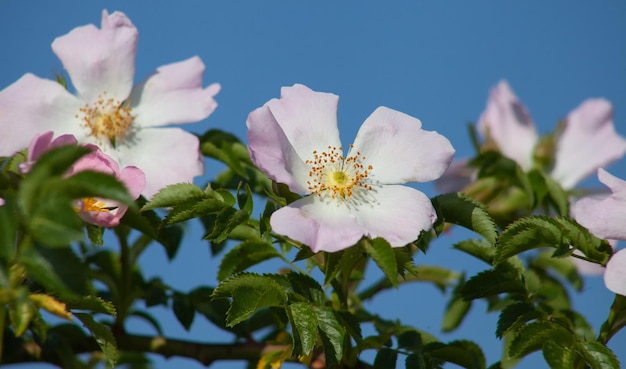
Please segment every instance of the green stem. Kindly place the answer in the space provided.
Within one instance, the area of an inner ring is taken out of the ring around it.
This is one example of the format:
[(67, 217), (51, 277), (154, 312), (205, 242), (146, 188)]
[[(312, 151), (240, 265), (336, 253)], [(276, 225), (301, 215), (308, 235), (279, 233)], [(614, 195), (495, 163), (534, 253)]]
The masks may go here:
[(626, 325), (626, 297), (616, 294), (614, 301), (610, 309), (607, 319), (601, 327), (597, 340), (599, 342), (606, 345), (611, 338), (622, 328)]

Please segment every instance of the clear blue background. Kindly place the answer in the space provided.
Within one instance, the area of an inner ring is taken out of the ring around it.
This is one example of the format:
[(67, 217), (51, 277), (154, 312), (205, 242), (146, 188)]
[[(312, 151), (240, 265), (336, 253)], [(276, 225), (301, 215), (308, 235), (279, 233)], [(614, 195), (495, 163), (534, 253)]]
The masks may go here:
[[(425, 129), (436, 130), (448, 137), (456, 148), (458, 158), (473, 155), (465, 124), (475, 121), (485, 106), (488, 89), (505, 77), (531, 113), (541, 132), (551, 132), (557, 122), (587, 97), (605, 97), (614, 103), (617, 131), (626, 136), (626, 3), (619, 1), (538, 1), (516, 2), (492, 1), (167, 1), (71, 1), (67, 2), (4, 0), (0, 4), (0, 89), (10, 84), (28, 71), (49, 79), (63, 68), (51, 50), (50, 42), (77, 26), (93, 23), (99, 26), (102, 9), (124, 11), (140, 30), (136, 77), (139, 81), (161, 65), (199, 55), (206, 64), (205, 83), (220, 82), (224, 88), (217, 97), (219, 106), (214, 114), (201, 123), (184, 126), (191, 131), (200, 133), (211, 127), (219, 127), (245, 139), (245, 121), (249, 112), (280, 93), (280, 87), (301, 82), (316, 90), (340, 95), (339, 122), (344, 143), (350, 143), (362, 121), (378, 106), (385, 105), (422, 119)], [(445, 341), (464, 338), (477, 341), (484, 348), (489, 364), (499, 359), (500, 345), (494, 334), (497, 315), (485, 313), (485, 304), (476, 304), (460, 329), (452, 334), (437, 334), (447, 298), (430, 285), (412, 284), (382, 294), (366, 307), (386, 317), (433, 332)], [(214, 285), (218, 259), (212, 259), (195, 223), (175, 260), (169, 264), (161, 247), (154, 244), (140, 260), (146, 277), (161, 275), (167, 284), (185, 293), (197, 285)], [(428, 255), (419, 255), (415, 262), (434, 264), (475, 273), (485, 267), (469, 257), (451, 249), (452, 242), (471, 235), (457, 229), (435, 242)], [(606, 315), (612, 299), (600, 277), (588, 278), (583, 293), (573, 295), (574, 306), (583, 312), (597, 330)], [(168, 310), (158, 308), (151, 311), (165, 321), (164, 328), (169, 337), (222, 343), (230, 338), (197, 316), (190, 333), (183, 329)], [(201, 368), (201, 364), (188, 360), (153, 356), (156, 368)], [(626, 364), (626, 333), (620, 332), (609, 344), (622, 362)], [(521, 362), (520, 368), (546, 367), (539, 353)], [(614, 174), (626, 179), (625, 159), (608, 168)], [(136, 332), (153, 333), (147, 325), (136, 321), (128, 326)], [(244, 364), (217, 362), (214, 368), (242, 368)], [(223, 167), (207, 160), (207, 177)], [(431, 196), (436, 195), (431, 184), (417, 186)], [(370, 361), (374, 354), (371, 350), (362, 356)], [(381, 275), (372, 267), (372, 279)], [(593, 178), (584, 185), (598, 185)], [(30, 364), (22, 367), (50, 367)]]

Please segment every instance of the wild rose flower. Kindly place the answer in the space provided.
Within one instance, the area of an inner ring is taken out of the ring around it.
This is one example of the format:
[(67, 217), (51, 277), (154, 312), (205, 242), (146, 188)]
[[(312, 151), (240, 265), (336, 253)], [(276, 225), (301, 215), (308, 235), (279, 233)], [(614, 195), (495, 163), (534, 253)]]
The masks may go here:
[(274, 231), (308, 245), (314, 252), (323, 251), (335, 252), (352, 246), (364, 236), (372, 238), (382, 237), (395, 247), (403, 246), (415, 240), (422, 231), (431, 229), (437, 216), (428, 197), (416, 189), (399, 185), (403, 183), (432, 181), (443, 173), (452, 159), (454, 150), (449, 141), (439, 133), (422, 130), (420, 120), (386, 107), (379, 107), (366, 119), (345, 156), (337, 125), (338, 95), (316, 92), (305, 86), (297, 84), (291, 87), (282, 87), (280, 99), (273, 99), (251, 113), (247, 119), (249, 150), (253, 162), (273, 180), (287, 185), (291, 191), (305, 196), (273, 213), (270, 222)]
[[(616, 133), (613, 121), (613, 107), (607, 100), (598, 98), (586, 100), (566, 116), (564, 130), (558, 136), (555, 143), (554, 163), (548, 174), (566, 190), (574, 188), (577, 183), (595, 172), (598, 168), (606, 166), (622, 157), (626, 152), (626, 139)], [(486, 139), (486, 146), (494, 146), (505, 156), (515, 161), (523, 170), (528, 171), (537, 165), (534, 158), (535, 150), (539, 139), (534, 122), (526, 109), (504, 79), (491, 89), (486, 108), (479, 118), (478, 130)], [(459, 183), (456, 173), (446, 173), (438, 182), (438, 188), (450, 188), (451, 184)]]
[(76, 96), (70, 93), (58, 83), (27, 74), (1, 92), (0, 97), (0, 156), (9, 156), (26, 147), (35, 135), (50, 130), (60, 134), (72, 134), (82, 143), (95, 144), (120, 164), (140, 167), (145, 171), (147, 183), (143, 193), (148, 198), (168, 184), (192, 181), (193, 177), (202, 174), (204, 168), (197, 137), (179, 128), (161, 128), (166, 125), (194, 122), (208, 117), (218, 105), (214, 98), (221, 88), (217, 83), (202, 89), (203, 62), (197, 57), (160, 67), (143, 82), (133, 87), (136, 48), (138, 37), (137, 29), (123, 13), (115, 12), (109, 15), (105, 9), (102, 15), (101, 29), (88, 25), (77, 28), (53, 41), (52, 48), (63, 64), (76, 90)]
[[(87, 170), (95, 171), (112, 175), (125, 185), (131, 197), (137, 200), (145, 186), (145, 176), (141, 170), (133, 166), (128, 166), (120, 171), (118, 164), (109, 156), (103, 153), (97, 146), (90, 144), (84, 145), (94, 151), (82, 157), (73, 165), (66, 175), (71, 176), (79, 172)], [(128, 206), (113, 200), (89, 197), (76, 200), (75, 208), (79, 216), (86, 222), (104, 227), (112, 227), (117, 226), (127, 210)], [(70, 135), (63, 135), (53, 140), (53, 132), (49, 131), (35, 137), (29, 146), (28, 161), (19, 167), (22, 173), (28, 172), (37, 159), (47, 151), (55, 147), (77, 144), (76, 138)]]
[[(626, 240), (626, 197), (626, 181), (613, 176), (603, 169), (598, 169), (598, 180), (610, 188), (611, 194), (591, 196), (580, 199), (574, 204), (573, 209), (576, 220), (599, 238), (614, 240)], [(604, 278), (607, 288), (613, 292), (626, 296), (626, 253), (624, 249), (613, 254), (606, 266), (604, 273)]]

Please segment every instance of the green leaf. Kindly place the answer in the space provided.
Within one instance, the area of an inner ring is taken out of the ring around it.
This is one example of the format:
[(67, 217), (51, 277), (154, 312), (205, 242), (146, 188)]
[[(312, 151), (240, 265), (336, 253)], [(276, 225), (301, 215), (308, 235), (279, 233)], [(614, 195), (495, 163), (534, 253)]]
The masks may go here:
[(103, 238), (104, 228), (102, 227), (87, 223), (85, 225), (87, 230), (87, 234), (90, 241), (94, 246), (102, 246), (104, 243)]
[(61, 193), (72, 199), (77, 199), (85, 197), (98, 197), (117, 201), (129, 205), (134, 203), (128, 192), (127, 187), (115, 177), (111, 175), (100, 172), (86, 170), (74, 174), (67, 178), (60, 180), (50, 181), (47, 190)]
[(112, 303), (101, 298), (96, 296), (90, 295), (81, 296), (73, 300), (67, 302), (68, 309), (91, 310), (89, 311), (107, 314), (114, 317), (116, 316), (116, 311), (115, 307)]
[(548, 252), (541, 252), (536, 258), (532, 260), (532, 266), (547, 269), (553, 270), (565, 278), (578, 291), (582, 290), (584, 281), (577, 269), (575, 263), (569, 258), (562, 258), (550, 257)]
[(475, 232), (481, 235), (492, 244), (496, 244), (497, 230), (495, 223), (487, 211), (483, 204), (460, 193), (450, 193), (437, 196), (431, 200), (439, 216), (443, 217), (444, 221), (462, 226)]
[(32, 215), (26, 219), (28, 228), (35, 240), (44, 245), (54, 247), (62, 247), (67, 246), (73, 242), (84, 240), (84, 222), (80, 219), (71, 205), (71, 200), (63, 196), (49, 196), (41, 199), (33, 209)]
[(321, 335), (321, 339), (324, 345), (326, 362), (330, 368), (340, 363), (343, 356), (344, 337), (346, 332), (344, 327), (338, 319), (333, 309), (329, 307), (316, 307), (314, 308), (317, 318), (317, 322)]
[(206, 132), (200, 139), (200, 147), (203, 155), (216, 159), (224, 163), (237, 174), (247, 179), (247, 174), (242, 164), (250, 162), (246, 146), (241, 143), (237, 137), (229, 133), (217, 129), (213, 129)]
[(177, 184), (170, 185), (162, 189), (153, 196), (151, 200), (146, 203), (142, 208), (142, 211), (160, 208), (172, 207), (182, 202), (192, 199), (199, 200), (207, 197), (206, 193), (196, 185), (189, 183), (179, 183)]
[(548, 175), (542, 173), (544, 178), (547, 190), (551, 200), (556, 206), (556, 208), (561, 216), (569, 216), (569, 197), (567, 193), (561, 186), (558, 182)]
[(237, 193), (237, 199), (238, 205), (240, 209), (246, 211), (250, 215), (253, 211), (253, 199), (252, 192), (249, 185), (246, 183), (244, 186), (245, 191), (243, 193), (239, 187)]
[(387, 348), (381, 348), (378, 352), (375, 358), (374, 363), (374, 369), (385, 369), (396, 368), (396, 364), (397, 360), (398, 352), (395, 350)]
[(224, 208), (218, 215), (211, 231), (202, 238), (214, 242), (221, 242), (227, 239), (231, 231), (237, 226), (245, 222), (249, 219), (249, 213), (243, 210), (237, 210), (230, 208)]
[(545, 216), (534, 216), (521, 219), (508, 226), (501, 234), (496, 252), (495, 263), (500, 262), (512, 256), (531, 249), (545, 247), (549, 247), (569, 249), (570, 245), (580, 250), (588, 257), (602, 263), (606, 261), (612, 252), (609, 245), (592, 235), (585, 228), (568, 218), (553, 218)]
[(23, 288), (15, 289), (15, 296), (9, 305), (9, 316), (12, 327), (13, 327), (15, 336), (19, 337), (24, 333), (35, 316), (36, 309), (33, 303), (30, 299), (27, 289)]
[(423, 354), (420, 352), (416, 353), (413, 353), (407, 356), (405, 362), (405, 368), (408, 369), (428, 369), (432, 367), (433, 366), (428, 366), (426, 365), (426, 361)]
[(220, 264), (217, 275), (218, 280), (224, 280), (234, 274), (244, 271), (248, 268), (269, 259), (280, 257), (280, 253), (276, 250), (272, 244), (259, 240), (249, 240), (241, 243), (229, 251), (223, 258)]
[(173, 310), (176, 317), (183, 327), (188, 331), (192, 325), (195, 315), (195, 309), (191, 297), (188, 295), (177, 292), (175, 292), (172, 297), (173, 303)]
[(412, 329), (403, 332), (397, 335), (398, 348), (405, 349), (413, 351), (420, 350), (423, 345), (420, 333), (417, 331)]
[(30, 171), (25, 177), (21, 184), (19, 194), (19, 206), (22, 213), (27, 215), (31, 213), (35, 205), (39, 203), (41, 199), (41, 195), (54, 177), (62, 177), (72, 165), (81, 157), (91, 152), (88, 148), (77, 146), (67, 145), (51, 149), (43, 154), (34, 164)]
[(483, 352), (477, 344), (471, 341), (463, 340), (458, 341), (453, 341), (447, 344), (439, 343), (435, 343), (427, 344), (424, 348), (424, 352), (430, 356), (437, 359), (456, 364), (464, 368), (471, 369), (482, 369), (486, 368), (486, 362)]
[(455, 294), (455, 296), (451, 299), (446, 308), (443, 319), (441, 328), (443, 332), (450, 332), (456, 329), (461, 323), (469, 311), (471, 307), (471, 301), (465, 300), (460, 296)]
[(510, 305), (503, 309), (499, 316), (496, 332), (496, 337), (501, 338), (512, 329), (516, 328), (528, 321), (539, 317), (543, 315), (542, 313), (535, 309), (534, 305), (529, 303), (519, 302)]
[(546, 341), (543, 345), (542, 351), (544, 359), (548, 365), (552, 368), (575, 368), (576, 358), (577, 360), (578, 355), (573, 351), (571, 347), (565, 347), (555, 342), (550, 341)]
[(527, 324), (518, 331), (509, 348), (509, 356), (514, 357), (523, 357), (542, 348), (544, 343), (548, 341), (556, 342), (565, 347), (573, 345), (575, 341), (574, 335), (559, 324), (548, 321), (538, 321)]
[(292, 272), (287, 275), (292, 287), (293, 291), (292, 293), (296, 294), (300, 297), (305, 298), (309, 302), (319, 306), (324, 305), (327, 299), (323, 289), (316, 280), (305, 274)]
[(221, 282), (213, 292), (212, 298), (232, 297), (231, 305), (227, 314), (227, 326), (231, 327), (243, 321), (249, 317), (258, 309), (271, 306), (283, 306), (287, 301), (287, 293), (288, 283), (283, 276), (271, 275), (261, 275), (249, 273), (244, 273)]
[(294, 356), (307, 355), (314, 349), (317, 339), (317, 317), (313, 308), (310, 304), (302, 302), (297, 302), (287, 306), (288, 316), (293, 328), (293, 338), (294, 342), (293, 349)]
[(481, 272), (469, 279), (463, 286), (460, 291), (464, 299), (468, 300), (498, 295), (501, 293), (517, 293), (526, 294), (525, 285), (517, 269), (513, 266), (507, 263), (497, 264), (493, 269)]
[(382, 238), (376, 238), (372, 240), (364, 239), (362, 242), (367, 253), (375, 262), (387, 277), (393, 286), (397, 288), (398, 286), (398, 271), (395, 254), (392, 248), (387, 241)]
[(621, 366), (616, 356), (610, 349), (599, 342), (595, 341), (587, 341), (585, 342), (581, 342), (582, 347), (584, 348), (583, 355), (587, 363), (594, 369), (619, 369)]
[(108, 367), (113, 368), (115, 365), (119, 356), (115, 339), (108, 327), (100, 323), (95, 321), (91, 315), (82, 313), (73, 313), (91, 333), (101, 349)]
[[(67, 270), (62, 263), (58, 263), (52, 262), (59, 259), (54, 257), (52, 261), (42, 255), (35, 247), (29, 247), (22, 250), (18, 259), (18, 263), (25, 267), (29, 275), (46, 288), (47, 291), (58, 296), (62, 300), (67, 301), (76, 300), (79, 296), (72, 288), (66, 284), (65, 280), (60, 277), (59, 273), (62, 268), (65, 272), (69, 272), (68, 276), (76, 271), (81, 274), (80, 269), (74, 269), (75, 266), (69, 266)], [(81, 291), (77, 291), (86, 293), (86, 289), (79, 287), (84, 285), (87, 279), (85, 274), (85, 278), (81, 280), (74, 280), (73, 282)], [(66, 251), (72, 252), (68, 249), (61, 249), (66, 256), (69, 256)], [(72, 262), (71, 257), (67, 262)], [(62, 256), (60, 253), (55, 255)]]
[(453, 245), (454, 248), (464, 252), (490, 265), (492, 266), (496, 250), (490, 243), (482, 239), (476, 240), (465, 240), (460, 242)]
[(19, 216), (16, 201), (16, 194), (12, 191), (10, 192), (5, 192), (4, 195), (5, 204), (0, 207), (0, 229), (3, 229), (0, 233), (0, 260), (6, 263), (13, 259), (16, 251), (17, 231)]
[(182, 222), (191, 219), (217, 213), (230, 208), (227, 204), (220, 200), (211, 198), (192, 198), (180, 203), (170, 210), (165, 219), (165, 224), (172, 224)]
[(315, 255), (309, 247), (303, 247), (298, 250), (298, 251), (295, 257), (294, 258), (293, 262), (304, 260), (305, 260)]
[(345, 328), (347, 332), (356, 342), (359, 346), (363, 339), (362, 336), (361, 327), (359, 319), (353, 314), (347, 311), (337, 311), (337, 316), (340, 321), (341, 325)]

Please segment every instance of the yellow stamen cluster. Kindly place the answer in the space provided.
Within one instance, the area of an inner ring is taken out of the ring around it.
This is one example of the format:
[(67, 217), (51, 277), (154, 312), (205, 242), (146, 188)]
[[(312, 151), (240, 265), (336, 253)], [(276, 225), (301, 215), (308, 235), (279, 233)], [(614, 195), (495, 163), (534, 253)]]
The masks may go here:
[(112, 208), (105, 207), (105, 203), (96, 199), (92, 197), (87, 197), (80, 200), (81, 207), (77, 207), (76, 211), (80, 211), (87, 212), (91, 211), (102, 212), (109, 212)]
[(355, 155), (344, 158), (342, 153), (343, 147), (334, 147), (328, 146), (328, 150), (323, 152), (313, 151), (313, 159), (305, 161), (311, 168), (309, 172), (310, 180), (306, 182), (310, 191), (319, 196), (322, 196), (327, 193), (334, 199), (338, 197), (343, 198), (347, 198), (353, 195), (355, 187), (372, 190), (372, 186), (367, 183), (367, 179), (373, 167), (370, 165), (365, 167), (363, 163), (366, 159), (359, 151)]
[(101, 141), (104, 139), (109, 139), (114, 144), (117, 138), (122, 138), (128, 134), (134, 120), (134, 116), (132, 115), (130, 106), (125, 102), (118, 101), (111, 98), (106, 98), (106, 92), (99, 96), (97, 101), (92, 104), (86, 104), (80, 109), (80, 113), (75, 117), (82, 120), (82, 126), (89, 129), (91, 131), (90, 135)]

